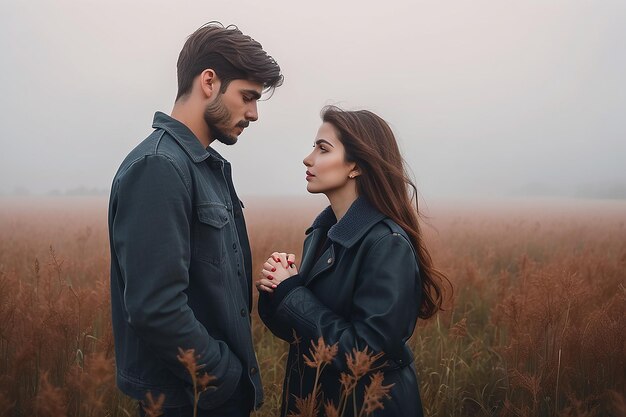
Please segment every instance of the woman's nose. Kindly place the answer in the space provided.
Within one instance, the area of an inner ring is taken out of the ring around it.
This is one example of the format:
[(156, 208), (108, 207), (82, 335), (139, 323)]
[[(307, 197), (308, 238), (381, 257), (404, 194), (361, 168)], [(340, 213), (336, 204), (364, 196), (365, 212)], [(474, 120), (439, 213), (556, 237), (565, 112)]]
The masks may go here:
[(311, 154), (308, 154), (303, 160), (303, 164), (308, 167), (310, 167), (312, 165), (311, 162)]

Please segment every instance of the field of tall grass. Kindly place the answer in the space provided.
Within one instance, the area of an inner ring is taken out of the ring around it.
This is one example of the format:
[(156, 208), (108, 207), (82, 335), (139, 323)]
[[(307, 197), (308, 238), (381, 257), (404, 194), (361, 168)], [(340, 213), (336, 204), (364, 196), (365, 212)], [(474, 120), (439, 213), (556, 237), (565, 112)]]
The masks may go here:
[[(442, 417), (481, 416), (559, 416), (563, 417), (626, 416), (626, 225), (626, 203), (566, 200), (480, 204), (440, 203), (430, 206), (424, 230), (436, 264), (448, 274), (456, 290), (446, 310), (429, 321), (419, 323), (409, 344), (413, 348), (426, 415)], [(0, 199), (0, 416), (135, 416), (138, 405), (118, 392), (114, 384), (114, 364), (109, 301), (109, 254), (106, 221), (106, 199), (79, 198), (39, 199)], [(320, 199), (274, 205), (267, 201), (250, 199), (245, 206), (256, 270), (271, 252), (278, 249), (301, 252), (302, 234), (324, 202)], [(255, 416), (278, 416), (287, 345), (270, 334), (255, 314), (252, 327), (266, 394), (266, 402)]]

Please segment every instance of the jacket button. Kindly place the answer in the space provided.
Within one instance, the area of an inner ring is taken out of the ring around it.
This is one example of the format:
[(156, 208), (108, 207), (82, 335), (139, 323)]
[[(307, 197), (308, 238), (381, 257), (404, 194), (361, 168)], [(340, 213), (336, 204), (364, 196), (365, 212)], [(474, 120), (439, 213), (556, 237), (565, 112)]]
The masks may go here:
[(250, 370), (250, 375), (255, 375), (258, 371), (256, 367), (252, 367)]
[(241, 316), (244, 317), (245, 317), (247, 313), (245, 309), (243, 307), (240, 311)]
[(332, 256), (331, 258), (328, 258), (327, 263), (330, 264), (331, 264), (333, 260)]

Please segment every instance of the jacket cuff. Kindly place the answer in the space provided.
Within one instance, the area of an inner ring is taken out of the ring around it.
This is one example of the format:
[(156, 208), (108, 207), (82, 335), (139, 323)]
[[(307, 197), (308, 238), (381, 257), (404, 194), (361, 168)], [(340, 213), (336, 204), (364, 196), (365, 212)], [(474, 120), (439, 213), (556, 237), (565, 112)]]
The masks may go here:
[(272, 316), (280, 304), (289, 292), (295, 288), (304, 285), (304, 280), (298, 273), (280, 283), (275, 289), (273, 293), (261, 292), (259, 298), (259, 312), (262, 318), (268, 318)]
[(272, 304), (276, 307), (280, 304), (287, 294), (293, 289), (299, 286), (304, 286), (304, 280), (298, 273), (280, 283), (274, 291), (272, 299)]

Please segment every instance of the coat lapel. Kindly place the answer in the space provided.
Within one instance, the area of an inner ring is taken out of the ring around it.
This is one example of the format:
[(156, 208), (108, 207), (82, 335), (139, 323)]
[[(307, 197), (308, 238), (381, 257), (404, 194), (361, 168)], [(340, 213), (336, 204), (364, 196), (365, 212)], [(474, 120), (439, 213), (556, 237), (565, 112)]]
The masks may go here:
[[(359, 197), (351, 206), (341, 220), (338, 223), (330, 205), (321, 212), (307, 231), (308, 235), (303, 252), (303, 259), (301, 264), (300, 273), (305, 279), (305, 285), (307, 285), (323, 272), (327, 270), (335, 264), (336, 254), (344, 248), (349, 248), (356, 244), (365, 234), (368, 230), (385, 217), (382, 213), (378, 212), (364, 197)], [(327, 234), (331, 243), (329, 247), (316, 261), (315, 256), (316, 250)]]
[(324, 237), (326, 231), (319, 229), (313, 229), (307, 237), (305, 241), (303, 251), (302, 260), (299, 272), (302, 276), (307, 276), (312, 267), (315, 262), (315, 253), (316, 249)]
[(331, 244), (327, 250), (321, 255), (315, 263), (310, 271), (307, 275), (305, 281), (305, 285), (307, 285), (323, 272), (327, 270), (334, 265), (335, 261), (335, 254), (334, 245)]

